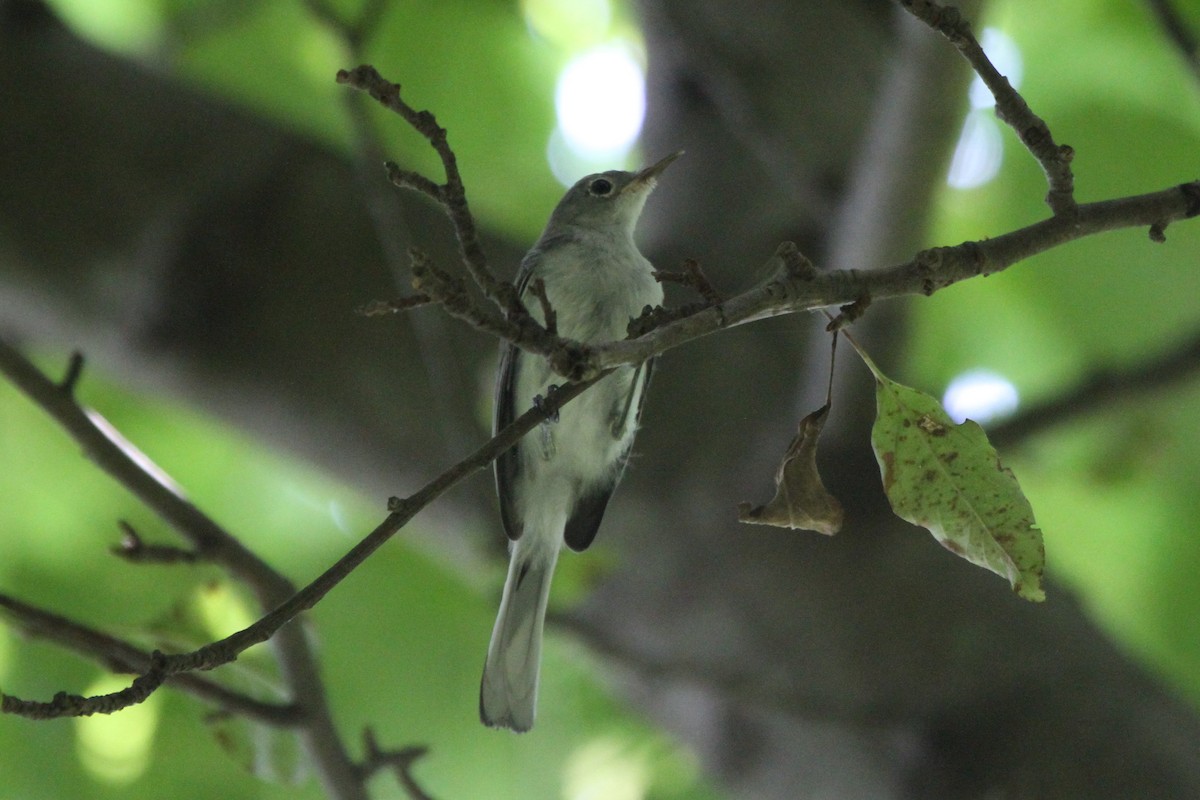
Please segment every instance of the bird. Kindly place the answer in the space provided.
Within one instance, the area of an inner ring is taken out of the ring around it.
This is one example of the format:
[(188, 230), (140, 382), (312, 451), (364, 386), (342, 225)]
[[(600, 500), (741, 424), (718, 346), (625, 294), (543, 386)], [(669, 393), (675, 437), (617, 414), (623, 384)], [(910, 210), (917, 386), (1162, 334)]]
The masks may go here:
[[(610, 498), (624, 472), (635, 437), (653, 366), (653, 361), (618, 367), (495, 460), (494, 470), (502, 524), (510, 545), (510, 562), (480, 686), (480, 718), (485, 725), (524, 733), (532, 728), (536, 714), (543, 627), (554, 568), (563, 545), (581, 553), (593, 542)], [(524, 297), (539, 278), (560, 336), (585, 343), (599, 343), (626, 338), (629, 321), (663, 302), (663, 291), (652, 266), (634, 244), (635, 226), (660, 174), (680, 155), (682, 150), (636, 172), (613, 170), (585, 176), (570, 187), (554, 210), (542, 234), (521, 263), (515, 286)], [(507, 343), (502, 344), (496, 379), (493, 431), (498, 432), (556, 388), (555, 376), (545, 359)], [(531, 314), (545, 324), (541, 303), (529, 303)]]

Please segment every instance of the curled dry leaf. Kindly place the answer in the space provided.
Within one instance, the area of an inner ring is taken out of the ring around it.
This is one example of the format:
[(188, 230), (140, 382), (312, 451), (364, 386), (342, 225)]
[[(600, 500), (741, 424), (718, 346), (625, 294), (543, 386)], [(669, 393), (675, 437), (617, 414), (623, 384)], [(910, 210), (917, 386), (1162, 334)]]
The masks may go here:
[(815, 531), (829, 536), (841, 529), (844, 513), (840, 502), (827, 491), (820, 477), (816, 464), (817, 442), (831, 406), (826, 405), (802, 419), (776, 475), (776, 494), (766, 506), (753, 507), (748, 503), (739, 504), (739, 518), (741, 522)]

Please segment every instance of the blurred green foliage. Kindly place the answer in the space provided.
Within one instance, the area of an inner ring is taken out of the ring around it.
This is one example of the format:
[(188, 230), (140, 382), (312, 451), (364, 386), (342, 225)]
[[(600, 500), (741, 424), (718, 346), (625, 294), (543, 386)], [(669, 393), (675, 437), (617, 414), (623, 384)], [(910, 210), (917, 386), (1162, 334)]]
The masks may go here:
[[(542, 691), (545, 713), (536, 731), (520, 738), (484, 729), (477, 719), (478, 680), (495, 610), (494, 595), (406, 541), (402, 534), (329, 595), (308, 617), (336, 718), (356, 749), (360, 730), (371, 725), (384, 745), (428, 744), (432, 751), (416, 772), (435, 797), (573, 797), (591, 782), (625, 777), (625, 792), (605, 796), (662, 799), (716, 797), (698, 783), (698, 765), (676, 745), (618, 706), (596, 682), (584, 649), (549, 632)], [(121, 537), (115, 521), (128, 520), (147, 542), (177, 542), (176, 537), (82, 456), (72, 442), (10, 385), (0, 383), (0, 497), (6, 535), (0, 537), (0, 590), (134, 641), (147, 649), (193, 647), (230, 632), (252, 620), (254, 606), (213, 567), (129, 565), (107, 552)], [(107, 718), (41, 723), (0, 716), (0, 745), (4, 766), (3, 798), (284, 798), (319, 797), (290, 735), (243, 722), (206, 717), (211, 711), (187, 697), (164, 690), (150, 706)], [(80, 389), (81, 401), (97, 409), (240, 539), (297, 582), (316, 576), (383, 517), (382, 508), (305, 466), (166, 401), (127, 392), (88, 375)], [(0, 628), (0, 688), (27, 699), (47, 699), (58, 691), (110, 691), (117, 687), (101, 667), (37, 641), (22, 641), (6, 625)], [(282, 699), (270, 660), (260, 646), (213, 675), (239, 690), (269, 699)], [(389, 777), (378, 777), (379, 797), (398, 796)], [(51, 359), (44, 362), (50, 375), (60, 367)]]
[[(1078, 419), (1003, 455), (1031, 499), (1045, 533), (1049, 574), (1076, 590), (1104, 626), (1200, 703), (1200, 641), (1193, 623), (1200, 615), (1200, 539), (1196, 535), (1196, 476), (1200, 474), (1200, 386), (1194, 378), (1169, 391), (1156, 392)], [(1200, 227), (1185, 223), (1168, 228), (1166, 244), (1150, 243), (1146, 230), (1128, 230), (1090, 238), (1043, 254), (1003, 273), (959, 285), (913, 305), (908, 365), (918, 384), (936, 390), (961, 371), (983, 367), (1012, 379), (1026, 404), (1058, 395), (1097, 370), (1136, 367), (1140, 360), (1200, 334)], [(1145, 3), (1007, 0), (993, 4), (988, 22), (1014, 38), (1024, 58), (1023, 95), (1050, 126), (1058, 142), (1074, 146), (1077, 196), (1081, 203), (1158, 190), (1195, 178), (1200, 169), (1200, 89), (1176, 49), (1167, 46)], [(971, 190), (944, 189), (931, 242), (945, 245), (1002, 233), (1048, 216), (1042, 172), (1006, 128), (1003, 168), (995, 181)]]

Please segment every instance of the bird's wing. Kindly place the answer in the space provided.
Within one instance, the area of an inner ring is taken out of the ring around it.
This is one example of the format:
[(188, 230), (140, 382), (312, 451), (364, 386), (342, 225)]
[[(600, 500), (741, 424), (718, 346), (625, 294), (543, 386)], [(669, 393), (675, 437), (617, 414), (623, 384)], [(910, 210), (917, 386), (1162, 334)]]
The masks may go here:
[[(519, 348), (506, 341), (502, 344), (495, 383), (493, 434), (497, 433), (512, 423), (515, 418), (515, 395), (517, 365), (522, 354)], [(523, 533), (523, 523), (516, 512), (513, 488), (519, 471), (518, 443), (498, 456), (493, 464), (502, 522), (507, 537), (515, 542)], [(539, 258), (537, 251), (532, 251), (523, 259), (516, 281), (516, 288), (519, 295), (523, 295)]]
[[(629, 445), (621, 455), (609, 481), (596, 487), (577, 501), (567, 521), (564, 532), (565, 543), (574, 551), (582, 551), (588, 548), (594, 539), (602, 520), (608, 502), (622, 477), (632, 445), (632, 438)], [(635, 428), (640, 420), (655, 361), (651, 359), (638, 367), (630, 386), (630, 393), (625, 402), (630, 404), (635, 393), (638, 397), (634, 422)]]

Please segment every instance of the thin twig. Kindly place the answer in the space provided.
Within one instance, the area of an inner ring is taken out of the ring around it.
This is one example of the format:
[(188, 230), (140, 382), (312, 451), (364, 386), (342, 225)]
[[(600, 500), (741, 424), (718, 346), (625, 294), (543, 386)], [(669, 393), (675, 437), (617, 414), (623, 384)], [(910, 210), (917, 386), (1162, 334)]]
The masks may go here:
[(118, 520), (118, 525), (122, 531), (121, 543), (110, 549), (113, 554), (130, 562), (146, 564), (164, 564), (195, 563), (200, 557), (197, 551), (168, 545), (146, 544), (132, 526), (124, 520)]
[(81, 377), (85, 361), (82, 353), (76, 351), (71, 353), (66, 370), (63, 377), (59, 383), (58, 387), (60, 391), (67, 395), (73, 395), (76, 387)]
[[(28, 635), (56, 643), (65, 648), (101, 663), (114, 672), (143, 673), (150, 671), (153, 665), (152, 655), (129, 642), (98, 631), (78, 622), (0, 593), (0, 608)], [(304, 721), (297, 705), (267, 702), (236, 692), (206, 678), (191, 673), (169, 677), (169, 685), (231, 713), (271, 726), (294, 726)], [(29, 701), (6, 697), (5, 702), (21, 706), (30, 705)]]
[(673, 282), (693, 289), (701, 295), (707, 305), (711, 306), (720, 304), (723, 300), (719, 292), (714, 288), (698, 262), (694, 259), (686, 259), (683, 265), (684, 269), (678, 272), (657, 270), (652, 274), (657, 282)]
[(559, 373), (571, 380), (577, 380), (574, 370), (578, 363), (583, 347), (580, 343), (557, 336), (524, 310), (516, 316), (500, 314), (493, 307), (475, 302), (468, 292), (464, 281), (433, 264), (425, 253), (416, 247), (410, 250), (413, 288), (437, 303), (452, 316), (465, 321), (478, 330), (508, 341), (532, 354), (544, 356)]
[(441, 160), (445, 175), (445, 183), (440, 186), (418, 174), (404, 171), (390, 164), (388, 170), (394, 183), (398, 178), (405, 185), (428, 194), (442, 204), (454, 228), (462, 257), (472, 278), (485, 294), (509, 315), (527, 314), (514, 287), (510, 283), (497, 280), (491, 272), (478, 237), (476, 225), (470, 210), (456, 155), (448, 143), (446, 130), (439, 125), (434, 115), (427, 110), (417, 111), (401, 98), (399, 85), (386, 80), (370, 65), (362, 65), (351, 70), (339, 70), (336, 77), (338, 82), (367, 93), (385, 107), (401, 116), (413, 129), (427, 139)]
[(1056, 144), (1045, 121), (1033, 112), (1023, 98), (993, 65), (972, 33), (970, 23), (962, 17), (956, 8), (941, 5), (933, 0), (897, 0), (901, 6), (930, 27), (942, 34), (954, 45), (991, 92), (996, 102), (996, 115), (1014, 130), (1021, 141), (1041, 166), (1049, 185), (1046, 202), (1056, 215), (1072, 215), (1075, 209), (1074, 182), (1070, 164), (1073, 158), (1071, 146)]
[(415, 763), (428, 753), (428, 748), (424, 746), (409, 746), (396, 750), (385, 750), (380, 747), (373, 730), (369, 726), (363, 733), (365, 756), (361, 767), (365, 781), (381, 770), (388, 769), (394, 772), (399, 783), (405, 790), (410, 800), (433, 800), (432, 796), (425, 792), (412, 775), (412, 769)]
[(355, 313), (367, 317), (383, 316), (402, 312), (414, 308), (429, 304), (433, 302), (432, 298), (422, 293), (415, 294), (391, 300), (376, 300), (366, 303), (355, 309)]

